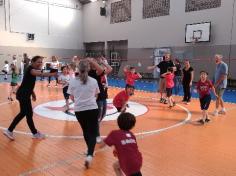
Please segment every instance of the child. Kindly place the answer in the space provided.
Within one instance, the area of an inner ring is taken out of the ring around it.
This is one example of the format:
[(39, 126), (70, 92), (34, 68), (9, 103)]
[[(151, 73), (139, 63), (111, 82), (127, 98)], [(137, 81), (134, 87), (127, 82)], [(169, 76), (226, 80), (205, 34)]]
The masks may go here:
[(142, 156), (138, 149), (136, 138), (132, 132), (130, 130), (135, 126), (136, 120), (134, 115), (130, 113), (124, 113), (120, 114), (117, 120), (118, 125), (120, 129), (118, 130), (113, 130), (104, 140), (101, 145), (101, 148), (106, 146), (106, 145), (115, 147), (115, 149), (113, 153), (115, 157), (118, 157), (118, 161), (116, 161), (113, 165), (114, 170), (116, 174), (116, 176), (121, 176), (124, 174), (123, 173), (128, 176), (142, 176), (141, 172), (140, 171), (142, 164)]
[(135, 67), (129, 67), (128, 65), (124, 67), (124, 72), (126, 79), (126, 85), (129, 85), (134, 86), (136, 78), (137, 79), (139, 79), (143, 77), (138, 73), (136, 72)]
[(5, 64), (2, 71), (4, 74), (4, 80), (7, 80), (7, 75), (9, 71), (9, 62), (7, 61), (4, 62)]
[(165, 77), (166, 85), (166, 91), (169, 107), (169, 108), (173, 108), (171, 107), (175, 106), (175, 102), (172, 95), (172, 90), (174, 86), (174, 71), (173, 67), (170, 67), (166, 70), (168, 71), (160, 76)]
[(128, 85), (127, 83), (125, 90), (124, 90), (120, 92), (115, 96), (113, 100), (113, 104), (117, 109), (118, 112), (125, 112), (126, 110), (126, 108), (128, 104), (127, 104), (129, 97), (133, 95), (134, 91), (134, 86)]
[(17, 89), (18, 85), (17, 83), (19, 78), (19, 74), (18, 74), (16, 65), (12, 64), (11, 63), (12, 78), (11, 82), (10, 86), (11, 84), (11, 89), (10, 94), (8, 98), (8, 100), (13, 101), (12, 94), (15, 94)]
[(63, 94), (65, 99), (66, 105), (65, 104), (66, 109), (65, 112), (68, 113), (69, 107), (69, 99), (70, 95), (67, 92), (69, 84), (70, 78), (71, 78), (69, 74), (68, 66), (63, 66), (61, 69), (62, 73), (59, 77), (58, 80), (59, 82), (57, 83), (62, 84), (63, 88)]
[(200, 103), (203, 117), (201, 118), (203, 119), (198, 120), (199, 123), (204, 124), (205, 122), (209, 122), (210, 120), (208, 116), (208, 112), (207, 111), (209, 107), (211, 100), (210, 90), (212, 90), (215, 96), (217, 97), (214, 86), (213, 85), (207, 78), (208, 74), (206, 71), (201, 71), (200, 74), (200, 79), (197, 84), (197, 90), (199, 94)]

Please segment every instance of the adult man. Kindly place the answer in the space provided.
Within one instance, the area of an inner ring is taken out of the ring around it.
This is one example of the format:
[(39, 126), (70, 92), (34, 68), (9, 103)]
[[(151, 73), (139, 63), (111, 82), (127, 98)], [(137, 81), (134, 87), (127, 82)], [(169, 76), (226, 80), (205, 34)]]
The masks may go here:
[[(163, 62), (162, 60), (158, 65), (152, 66), (147, 67), (148, 70), (151, 70), (156, 68), (157, 66), (160, 70), (160, 74), (161, 75), (167, 72), (167, 70), (169, 67), (173, 67), (173, 68), (175, 72), (175, 68), (176, 69), (174, 64), (172, 60), (171, 61), (171, 56), (168, 52), (163, 58)], [(160, 97), (160, 102), (163, 103), (167, 104), (167, 100), (166, 100), (164, 95), (166, 87), (165, 89), (165, 87), (166, 81), (165, 83), (165, 78), (161, 76), (160, 76), (159, 85), (159, 90), (161, 98)]]
[[(214, 112), (213, 113), (214, 116), (217, 116), (219, 114), (226, 114), (226, 110), (225, 110), (223, 98), (222, 99), (225, 90), (227, 86), (227, 81), (228, 69), (228, 65), (224, 62), (222, 61), (223, 57), (222, 55), (216, 53), (215, 58), (216, 67), (214, 79), (214, 84), (216, 91), (216, 93), (218, 96), (216, 100), (216, 108)], [(222, 109), (219, 112), (218, 109), (220, 105)]]

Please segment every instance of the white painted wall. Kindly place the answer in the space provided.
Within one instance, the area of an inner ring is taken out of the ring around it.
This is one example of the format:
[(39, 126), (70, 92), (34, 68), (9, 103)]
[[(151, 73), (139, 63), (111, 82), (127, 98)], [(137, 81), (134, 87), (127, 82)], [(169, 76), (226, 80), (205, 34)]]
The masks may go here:
[[(112, 24), (110, 24), (110, 16), (104, 17), (100, 16), (100, 7), (104, 5), (100, 1), (88, 4), (83, 7), (83, 32), (85, 42), (103, 41), (128, 39), (129, 48), (142, 48), (157, 47), (180, 46), (187, 46), (190, 44), (185, 44), (185, 25), (188, 24), (206, 21), (212, 21), (212, 42), (203, 44), (204, 45), (229, 45), (230, 41), (230, 36), (233, 11), (233, 0), (222, 0), (222, 4), (220, 8), (215, 8), (193, 12), (185, 13), (185, 0), (170, 0), (170, 15), (168, 16), (159, 17), (146, 19), (142, 19), (142, 12), (143, 0), (132, 0), (132, 18), (131, 22)], [(109, 12), (111, 3), (118, 0), (110, 0), (108, 4), (108, 14)], [(236, 40), (234, 39), (232, 44), (236, 44)], [(234, 31), (236, 37), (236, 28)]]
[[(82, 22), (82, 8), (77, 0), (43, 0), (45, 1), (37, 0), (6, 0), (6, 21), (5, 18), (4, 7), (0, 5), (0, 46), (26, 47), (41, 48), (71, 49), (77, 50), (82, 49), (83, 45)], [(26, 33), (35, 33), (35, 41), (26, 41)], [(76, 8), (76, 5), (80, 7)], [(8, 19), (10, 14), (10, 20)]]

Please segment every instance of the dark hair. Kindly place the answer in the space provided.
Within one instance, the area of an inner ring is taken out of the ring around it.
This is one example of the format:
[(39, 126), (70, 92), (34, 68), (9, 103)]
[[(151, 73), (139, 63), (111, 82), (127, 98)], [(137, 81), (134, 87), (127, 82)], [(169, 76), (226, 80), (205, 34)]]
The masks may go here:
[(180, 64), (180, 60), (176, 58), (175, 61), (179, 64)]
[(10, 63), (6, 60), (3, 62), (6, 64)]
[(132, 66), (129, 68), (130, 70), (135, 69), (135, 68), (136, 67)]
[(42, 56), (34, 56), (31, 60), (32, 64), (33, 63), (40, 59), (44, 59), (43, 58)]
[(130, 88), (136, 89), (135, 88), (135, 87), (131, 85), (127, 84), (125, 88), (125, 89)]
[(168, 69), (166, 69), (170, 72), (173, 72), (173, 67), (168, 67)]
[(203, 70), (199, 72), (201, 73), (199, 74), (204, 73), (206, 73), (208, 76), (208, 72), (207, 72)]
[(63, 71), (64, 68), (68, 68), (68, 66), (66, 65), (61, 67), (61, 71)]
[(135, 126), (136, 120), (135, 116), (133, 114), (126, 112), (125, 113), (121, 113), (118, 117), (117, 121), (118, 125), (121, 130), (125, 130), (127, 131), (131, 129)]

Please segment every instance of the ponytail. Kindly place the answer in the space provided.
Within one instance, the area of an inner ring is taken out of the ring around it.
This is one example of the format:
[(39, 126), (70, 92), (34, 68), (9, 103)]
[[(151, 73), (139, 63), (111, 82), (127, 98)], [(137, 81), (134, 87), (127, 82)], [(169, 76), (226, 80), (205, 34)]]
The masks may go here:
[(79, 73), (78, 78), (79, 76), (79, 78), (82, 83), (82, 84), (86, 84), (88, 79), (89, 64), (90, 63), (86, 60), (81, 60), (79, 63), (78, 67)]

